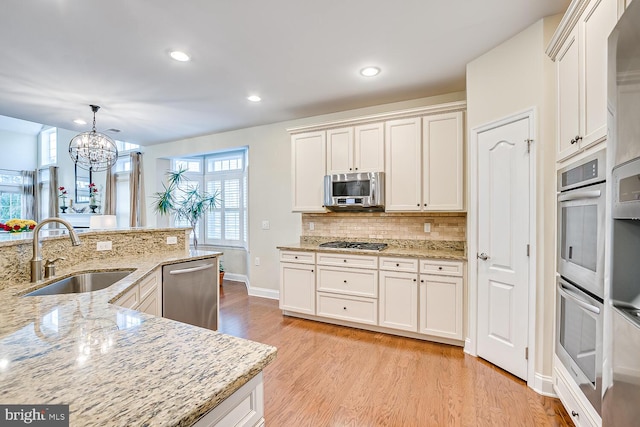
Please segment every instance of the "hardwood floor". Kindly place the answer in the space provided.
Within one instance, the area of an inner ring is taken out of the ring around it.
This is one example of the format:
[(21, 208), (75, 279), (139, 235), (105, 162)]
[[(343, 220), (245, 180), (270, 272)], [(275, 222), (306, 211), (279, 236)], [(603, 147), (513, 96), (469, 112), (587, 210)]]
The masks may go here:
[(543, 397), (528, 388), (524, 382), (480, 359), (465, 355), (461, 348), (283, 316), (275, 300), (247, 296), (244, 283), (225, 281), (221, 292), (220, 315), (220, 332), (269, 344), (278, 348), (277, 359), (264, 370), (265, 390), (265, 417), (267, 426), (355, 426), (573, 426), (572, 422), (558, 399)]

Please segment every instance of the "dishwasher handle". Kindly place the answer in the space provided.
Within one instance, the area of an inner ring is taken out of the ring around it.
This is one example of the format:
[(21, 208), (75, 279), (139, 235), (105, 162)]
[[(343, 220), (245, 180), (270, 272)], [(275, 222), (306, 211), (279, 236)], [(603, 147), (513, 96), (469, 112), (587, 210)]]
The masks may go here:
[(181, 269), (177, 270), (173, 270), (168, 273), (171, 275), (175, 275), (189, 273), (195, 272), (207, 269), (214, 266), (213, 264), (206, 264), (204, 265), (191, 268)]

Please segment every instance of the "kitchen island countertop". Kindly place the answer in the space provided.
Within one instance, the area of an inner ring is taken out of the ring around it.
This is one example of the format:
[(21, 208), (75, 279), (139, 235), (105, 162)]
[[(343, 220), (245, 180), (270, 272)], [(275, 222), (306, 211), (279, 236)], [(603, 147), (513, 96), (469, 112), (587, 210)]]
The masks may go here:
[(59, 279), (75, 272), (134, 268), (133, 273), (106, 289), (88, 293), (27, 297), (20, 296), (49, 282), (43, 281), (35, 285), (27, 283), (6, 283), (0, 294), (0, 404), (70, 404), (70, 426), (126, 426), (141, 425), (184, 426), (191, 425), (265, 368), (275, 358), (276, 349), (270, 346), (131, 310), (111, 304), (130, 289), (163, 265), (197, 259), (217, 258), (219, 252), (193, 251), (174, 251), (169, 253), (83, 262), (55, 278)]

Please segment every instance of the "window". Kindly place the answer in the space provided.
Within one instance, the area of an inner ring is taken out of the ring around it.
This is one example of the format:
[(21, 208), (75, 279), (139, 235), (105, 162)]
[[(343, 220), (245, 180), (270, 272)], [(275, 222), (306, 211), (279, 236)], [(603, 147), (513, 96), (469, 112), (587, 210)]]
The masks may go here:
[[(248, 219), (247, 190), (247, 149), (210, 154), (200, 157), (173, 159), (172, 170), (187, 169), (186, 175), (192, 184), (204, 189), (206, 193), (211, 194), (218, 193), (220, 200), (219, 205), (207, 213), (200, 221), (198, 225), (198, 241), (208, 245), (246, 247), (248, 235), (247, 229)], [(175, 226), (189, 226), (189, 225), (174, 221)]]
[(14, 218), (22, 218), (22, 187), (23, 181), (22, 177), (18, 171), (0, 171), (0, 222), (5, 222)]
[(57, 163), (57, 128), (52, 128), (44, 130), (40, 133), (40, 146), (41, 150), (40, 153), (41, 162), (41, 166), (51, 165)]

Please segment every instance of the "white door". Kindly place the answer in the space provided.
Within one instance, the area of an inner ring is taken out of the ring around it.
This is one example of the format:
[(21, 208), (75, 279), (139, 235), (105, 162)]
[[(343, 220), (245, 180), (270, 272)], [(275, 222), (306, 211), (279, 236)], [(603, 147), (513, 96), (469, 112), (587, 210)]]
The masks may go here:
[(523, 379), (527, 380), (527, 362), (525, 354), (528, 340), (528, 318), (529, 266), (527, 248), (529, 236), (529, 157), (526, 140), (530, 138), (529, 118), (524, 118), (478, 133), (478, 313), (478, 342), (477, 352), (479, 356)]

